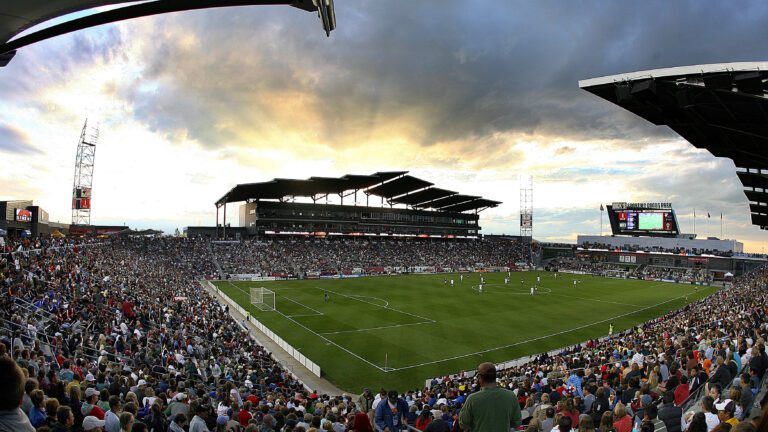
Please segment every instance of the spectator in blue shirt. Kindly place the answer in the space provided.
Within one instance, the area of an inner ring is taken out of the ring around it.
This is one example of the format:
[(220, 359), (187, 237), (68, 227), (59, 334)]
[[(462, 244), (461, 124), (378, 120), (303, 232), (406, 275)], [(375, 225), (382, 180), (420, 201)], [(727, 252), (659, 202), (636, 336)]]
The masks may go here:
[(382, 401), (377, 405), (375, 413), (375, 423), (377, 431), (382, 432), (394, 432), (403, 428), (405, 424), (405, 417), (408, 412), (408, 408), (407, 404), (403, 399), (398, 397), (398, 393), (394, 390), (390, 390), (387, 399)]
[(575, 390), (575, 396), (583, 396), (582, 388), (582, 384), (584, 373), (584, 369), (578, 369), (577, 371), (573, 371), (567, 381), (567, 386), (572, 386)]

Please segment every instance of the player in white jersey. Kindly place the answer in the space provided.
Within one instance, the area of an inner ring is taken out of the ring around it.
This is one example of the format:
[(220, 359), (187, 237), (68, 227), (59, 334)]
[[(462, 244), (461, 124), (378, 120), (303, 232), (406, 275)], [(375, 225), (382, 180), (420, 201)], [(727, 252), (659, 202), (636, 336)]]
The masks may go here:
[(532, 286), (530, 289), (530, 295), (533, 296), (535, 292), (535, 288)]
[(504, 283), (505, 285), (509, 283), (509, 278), (505, 278), (504, 281)]
[(575, 278), (573, 281), (573, 286), (576, 287), (577, 281)]
[(540, 283), (540, 278), (541, 278), (538, 274), (537, 276), (537, 283)]
[(460, 274), (460, 282), (463, 282), (464, 275), (462, 274)]
[(450, 283), (451, 287), (455, 286), (454, 285), (454, 280), (452, 279), (451, 278)]
[(481, 283), (479, 286), (479, 293), (482, 293), (483, 291), (483, 286)]

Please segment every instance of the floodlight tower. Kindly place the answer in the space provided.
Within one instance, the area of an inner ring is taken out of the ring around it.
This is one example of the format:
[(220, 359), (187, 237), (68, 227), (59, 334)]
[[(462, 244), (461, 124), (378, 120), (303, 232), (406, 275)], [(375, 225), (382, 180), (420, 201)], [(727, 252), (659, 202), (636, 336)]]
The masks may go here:
[(531, 175), (520, 175), (519, 179), (520, 183), (520, 236), (529, 243), (529, 259), (532, 264), (533, 262), (532, 249), (532, 227), (533, 205), (533, 180)]
[(80, 137), (77, 149), (75, 165), (72, 198), (72, 225), (90, 225), (91, 221), (91, 197), (96, 146), (98, 140), (99, 132), (98, 125), (94, 125), (89, 126), (86, 118)]

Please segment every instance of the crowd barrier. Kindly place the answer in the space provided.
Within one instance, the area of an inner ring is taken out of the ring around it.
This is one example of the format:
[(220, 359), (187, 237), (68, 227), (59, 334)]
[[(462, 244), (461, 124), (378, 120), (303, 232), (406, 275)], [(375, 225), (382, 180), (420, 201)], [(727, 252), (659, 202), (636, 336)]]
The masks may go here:
[(228, 305), (239, 312), (244, 316), (248, 317), (249, 321), (263, 333), (286, 352), (318, 377), (321, 377), (321, 370), (320, 366), (310, 360), (299, 351), (295, 349), (283, 339), (259, 321), (241, 306), (220, 290), (213, 284), (209, 281), (203, 281), (212, 289), (222, 296)]

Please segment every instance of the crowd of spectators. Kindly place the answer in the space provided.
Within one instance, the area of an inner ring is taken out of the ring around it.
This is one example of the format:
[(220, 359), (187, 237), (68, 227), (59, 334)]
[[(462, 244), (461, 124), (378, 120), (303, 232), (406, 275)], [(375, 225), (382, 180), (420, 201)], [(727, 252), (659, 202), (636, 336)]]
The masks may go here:
[(695, 256), (706, 255), (722, 257), (731, 257), (736, 256), (765, 258), (766, 254), (757, 254), (735, 253), (731, 251), (724, 251), (716, 250), (678, 247), (672, 248), (656, 247), (642, 247), (628, 243), (618, 246), (600, 243), (585, 242), (578, 247), (585, 249), (592, 249), (629, 252), (664, 253), (679, 255), (684, 255)]
[(255, 274), (263, 276), (280, 275), (298, 275), (310, 273), (327, 274), (346, 274), (374, 269), (388, 268), (411, 272), (415, 268), (432, 268), (436, 271), (475, 268), (508, 267), (520, 262), (528, 262), (530, 252), (528, 243), (508, 240), (447, 241), (362, 239), (348, 240), (282, 240), (246, 241), (239, 243), (213, 244), (214, 255), (226, 274)]
[[(98, 245), (44, 240), (9, 244), (0, 256), (0, 330), (0, 377), (5, 391), (0, 396), (0, 430), (37, 431), (226, 431), (293, 432), (382, 430), (395, 420), (386, 406), (395, 406), (409, 425), (430, 431), (457, 430), (462, 404), (479, 385), (470, 373), (436, 379), (427, 387), (406, 392), (366, 392), (361, 396), (311, 394), (238, 324), (197, 281), (216, 272), (209, 244), (200, 239), (112, 239)], [(679, 409), (688, 395), (705, 385), (713, 400), (703, 399), (705, 432), (747, 419), (768, 363), (764, 345), (768, 331), (768, 270), (763, 269), (738, 278), (732, 287), (627, 331), (540, 356), (498, 372), (499, 384), (514, 391), (526, 415), (530, 432), (564, 431), (568, 429), (629, 432), (634, 424), (644, 428), (656, 417), (670, 420), (666, 430), (674, 432), (674, 418), (691, 432), (700, 431), (701, 415)], [(398, 242), (372, 246), (367, 241), (348, 256), (338, 242), (325, 254), (340, 262), (375, 248), (381, 260)], [(327, 242), (288, 243), (266, 244), (289, 253), (292, 244), (314, 254)], [(437, 255), (443, 244), (425, 243), (424, 264), (444, 259)], [(510, 251), (487, 252), (480, 247), (463, 255), (491, 260)], [(355, 259), (380, 266), (384, 264), (361, 256)], [(719, 420), (712, 420), (713, 410), (723, 411)], [(743, 421), (742, 431), (758, 430)], [(653, 402), (663, 399), (660, 409)]]
[(712, 283), (714, 279), (711, 272), (703, 268), (681, 268), (641, 265), (633, 265), (594, 260), (590, 258), (570, 257), (559, 257), (549, 261), (546, 268), (552, 270), (577, 271), (595, 275), (606, 276), (612, 271), (625, 272), (626, 277), (641, 279), (666, 280), (681, 283), (690, 283), (694, 282), (707, 283)]

